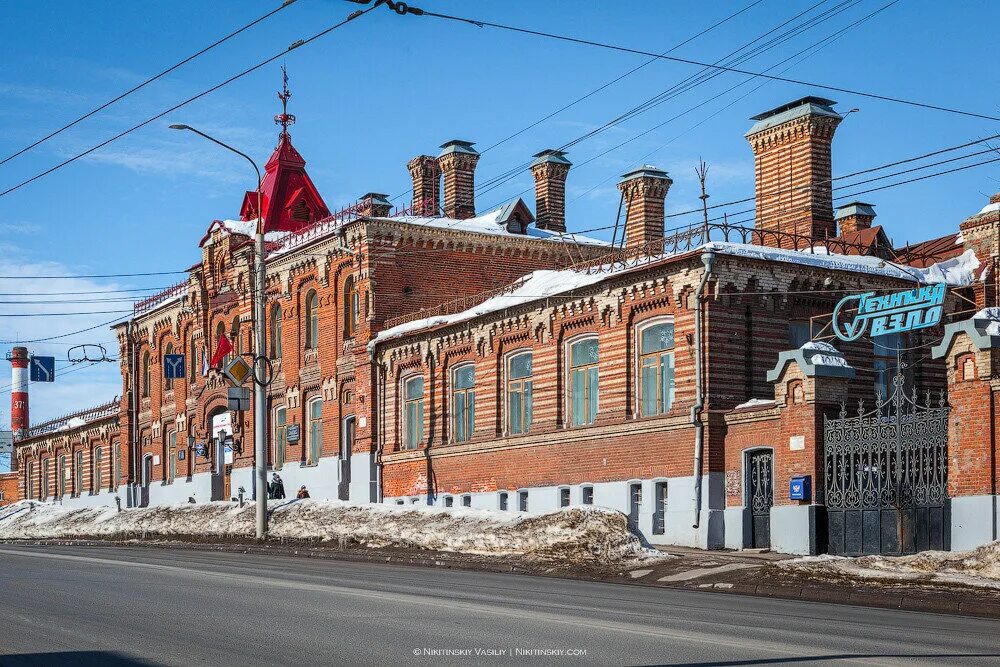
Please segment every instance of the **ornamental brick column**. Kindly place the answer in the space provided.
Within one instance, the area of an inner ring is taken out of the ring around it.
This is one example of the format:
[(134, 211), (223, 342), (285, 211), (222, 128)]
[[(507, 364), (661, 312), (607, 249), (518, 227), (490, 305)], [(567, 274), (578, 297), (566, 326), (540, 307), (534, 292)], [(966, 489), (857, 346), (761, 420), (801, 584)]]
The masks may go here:
[[(773, 494), (769, 517), (771, 549), (777, 552), (810, 555), (826, 551), (826, 532), (824, 498), (823, 415), (838, 412), (847, 394), (848, 384), (855, 374), (840, 352), (827, 343), (807, 343), (803, 348), (781, 352), (777, 364), (768, 374), (768, 380), (774, 383), (774, 400), (754, 400), (727, 413), (726, 462), (726, 547), (743, 548), (752, 546), (753, 522), (746, 464), (754, 451), (772, 450)], [(810, 497), (803, 500), (790, 500), (790, 480), (798, 476), (809, 476), (812, 487)]]
[(956, 550), (972, 549), (1000, 538), (1000, 502), (998, 494), (998, 481), (1000, 477), (997, 448), (998, 432), (997, 398), (1000, 387), (1000, 310), (988, 309), (967, 320), (946, 325), (942, 342), (931, 350), (934, 358), (945, 359), (948, 373), (948, 401), (951, 408), (948, 433), (948, 491), (951, 498), (951, 549)]

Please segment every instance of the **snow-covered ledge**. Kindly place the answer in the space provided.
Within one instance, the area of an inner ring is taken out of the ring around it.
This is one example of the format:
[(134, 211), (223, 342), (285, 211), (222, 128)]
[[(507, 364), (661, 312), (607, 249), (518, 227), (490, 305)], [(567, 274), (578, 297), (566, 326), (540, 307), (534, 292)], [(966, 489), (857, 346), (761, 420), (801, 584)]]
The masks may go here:
[(933, 358), (938, 359), (947, 355), (956, 335), (962, 332), (966, 334), (978, 350), (995, 349), (1000, 348), (1000, 308), (994, 307), (980, 310), (969, 319), (946, 324), (942, 341), (931, 349)]
[(847, 361), (841, 352), (829, 343), (821, 341), (808, 341), (801, 348), (780, 352), (778, 362), (772, 370), (768, 371), (767, 378), (768, 382), (775, 382), (779, 380), (787, 365), (793, 361), (797, 363), (806, 377), (835, 377), (853, 379), (856, 371)]

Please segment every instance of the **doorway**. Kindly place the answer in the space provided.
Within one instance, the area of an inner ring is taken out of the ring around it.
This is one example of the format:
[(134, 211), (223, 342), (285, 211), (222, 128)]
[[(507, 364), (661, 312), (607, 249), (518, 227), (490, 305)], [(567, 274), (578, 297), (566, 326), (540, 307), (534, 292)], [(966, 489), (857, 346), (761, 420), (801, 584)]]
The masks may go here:
[(150, 485), (153, 473), (153, 455), (147, 454), (143, 457), (142, 464), (142, 473), (140, 503), (140, 507), (148, 507), (150, 500), (149, 494), (150, 492)]
[(747, 496), (747, 502), (749, 506), (751, 526), (750, 537), (750, 548), (763, 549), (770, 548), (770, 511), (773, 504), (773, 452), (769, 448), (748, 452), (746, 456)]

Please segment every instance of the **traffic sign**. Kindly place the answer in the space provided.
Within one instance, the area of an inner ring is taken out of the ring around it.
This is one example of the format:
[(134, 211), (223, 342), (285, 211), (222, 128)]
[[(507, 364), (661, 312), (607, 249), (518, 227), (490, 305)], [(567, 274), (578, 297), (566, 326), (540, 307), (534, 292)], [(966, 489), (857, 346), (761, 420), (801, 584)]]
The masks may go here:
[(228, 409), (231, 411), (245, 411), (250, 409), (250, 392), (249, 388), (239, 387), (230, 387), (228, 390)]
[(180, 379), (185, 377), (185, 354), (166, 354), (164, 358), (163, 366), (164, 370), (164, 377), (167, 379)]
[(33, 382), (54, 382), (55, 378), (55, 358), (50, 356), (32, 356), (30, 367), (30, 380)]
[(223, 370), (224, 374), (234, 386), (241, 386), (250, 376), (252, 372), (252, 367), (240, 356), (236, 356)]

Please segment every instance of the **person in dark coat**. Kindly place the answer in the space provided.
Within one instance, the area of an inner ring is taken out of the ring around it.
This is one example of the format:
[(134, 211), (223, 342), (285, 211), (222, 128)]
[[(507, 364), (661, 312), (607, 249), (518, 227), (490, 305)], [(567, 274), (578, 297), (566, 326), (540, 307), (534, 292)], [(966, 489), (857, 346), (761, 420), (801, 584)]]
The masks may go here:
[(273, 473), (271, 481), (269, 485), (269, 497), (273, 499), (284, 499), (286, 496), (283, 481), (277, 473)]
[(307, 499), (311, 497), (305, 485), (302, 485), (298, 491), (297, 495), (297, 499)]

